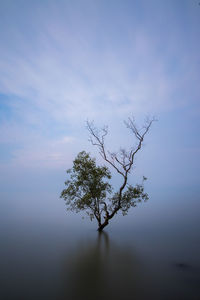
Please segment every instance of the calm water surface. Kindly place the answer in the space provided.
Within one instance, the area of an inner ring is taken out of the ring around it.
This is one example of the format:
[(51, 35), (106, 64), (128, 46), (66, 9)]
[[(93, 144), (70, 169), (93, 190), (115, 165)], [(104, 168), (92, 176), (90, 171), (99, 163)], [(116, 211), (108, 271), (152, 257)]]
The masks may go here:
[(167, 198), (160, 202), (154, 199), (134, 210), (126, 217), (117, 216), (102, 234), (97, 234), (95, 221), (91, 223), (87, 219), (82, 220), (80, 215), (66, 214), (63, 202), (52, 195), (31, 195), (22, 194), (16, 205), (14, 201), (4, 195), (3, 210), (1, 218), (1, 299), (59, 299), (147, 299), (200, 299), (200, 273), (199, 204), (197, 197), (189, 202), (175, 199), (167, 201)]

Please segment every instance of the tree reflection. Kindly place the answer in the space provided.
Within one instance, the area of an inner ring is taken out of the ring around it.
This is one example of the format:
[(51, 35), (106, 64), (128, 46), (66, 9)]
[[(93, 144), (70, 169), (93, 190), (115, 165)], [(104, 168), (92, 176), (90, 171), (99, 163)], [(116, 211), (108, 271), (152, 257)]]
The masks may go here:
[(68, 260), (65, 265), (64, 280), (64, 290), (63, 299), (87, 300), (94, 299), (92, 300), (107, 299), (121, 299), (125, 300), (134, 299), (142, 299), (143, 290), (141, 280), (141, 265), (132, 251), (132, 250), (125, 247), (120, 247), (111, 242), (107, 233), (105, 231), (98, 234), (97, 239), (86, 246), (81, 245), (78, 251), (72, 255), (68, 256)]

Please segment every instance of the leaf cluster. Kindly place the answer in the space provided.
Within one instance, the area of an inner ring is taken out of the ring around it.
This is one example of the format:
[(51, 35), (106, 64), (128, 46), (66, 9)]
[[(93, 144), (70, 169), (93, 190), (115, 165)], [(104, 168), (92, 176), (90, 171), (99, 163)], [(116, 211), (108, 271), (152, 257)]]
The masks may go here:
[(61, 196), (65, 200), (69, 210), (78, 212), (82, 210), (90, 209), (88, 213), (92, 219), (94, 214), (98, 208), (101, 203), (106, 199), (107, 193), (111, 193), (112, 190), (111, 185), (104, 179), (111, 179), (111, 174), (107, 167), (103, 166), (101, 167), (96, 165), (95, 159), (90, 157), (89, 153), (83, 151), (78, 154), (76, 158), (73, 162), (73, 167), (67, 171), (70, 177), (65, 183), (66, 188), (62, 191)]
[[(131, 207), (136, 207), (138, 203), (148, 200), (148, 194), (144, 192), (144, 188), (143, 183), (135, 185), (137, 186), (128, 185), (125, 191), (120, 195), (118, 191), (108, 198), (107, 195), (112, 193), (112, 188), (108, 181), (111, 177), (111, 173), (106, 166), (97, 166), (95, 159), (90, 157), (89, 152), (81, 151), (73, 162), (73, 167), (67, 170), (67, 174), (69, 175), (69, 179), (65, 183), (66, 188), (62, 192), (60, 197), (64, 199), (68, 210), (79, 212), (85, 209), (91, 220), (95, 217), (100, 221), (102, 213), (109, 215), (111, 215), (117, 206), (119, 206), (119, 198), (120, 200), (120, 206), (118, 210), (121, 210), (123, 215), (126, 215), (128, 211)], [(147, 179), (144, 176), (143, 181)]]

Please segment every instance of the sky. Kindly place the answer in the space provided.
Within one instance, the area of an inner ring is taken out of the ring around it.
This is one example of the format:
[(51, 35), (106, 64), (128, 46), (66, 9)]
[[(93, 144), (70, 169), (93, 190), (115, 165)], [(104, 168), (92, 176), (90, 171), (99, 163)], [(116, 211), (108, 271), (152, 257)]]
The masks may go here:
[(23, 192), (30, 193), (35, 190), (60, 192), (65, 178), (65, 170), (71, 167), (73, 160), (80, 150), (90, 151), (93, 156), (98, 157), (98, 152), (88, 143), (88, 133), (85, 127), (86, 119), (93, 120), (98, 128), (106, 124), (110, 127), (106, 143), (111, 151), (115, 151), (122, 146), (129, 147), (135, 143), (131, 134), (124, 126), (123, 121), (133, 115), (140, 127), (146, 116), (155, 116), (158, 121), (154, 123), (136, 160), (134, 171), (138, 180), (143, 174), (149, 178), (148, 185), (156, 190), (172, 193), (175, 188), (197, 193), (199, 186), (199, 166), (200, 144), (199, 136), (200, 94), (200, 6), (197, 0), (148, 0), (100, 0), (56, 0), (27, 0), (0, 0), (0, 167), (1, 171), (0, 188), (4, 199)]

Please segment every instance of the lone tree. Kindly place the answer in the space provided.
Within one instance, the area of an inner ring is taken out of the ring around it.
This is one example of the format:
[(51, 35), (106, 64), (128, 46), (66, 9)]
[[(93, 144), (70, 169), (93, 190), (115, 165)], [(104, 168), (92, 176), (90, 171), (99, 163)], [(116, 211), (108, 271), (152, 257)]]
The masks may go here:
[(121, 175), (122, 179), (122, 183), (117, 192), (114, 190), (108, 181), (111, 179), (111, 174), (109, 170), (106, 166), (97, 166), (95, 159), (90, 157), (89, 153), (83, 151), (79, 153), (73, 162), (73, 167), (67, 171), (69, 178), (65, 183), (66, 188), (62, 192), (60, 197), (66, 201), (67, 209), (77, 212), (85, 210), (91, 219), (96, 218), (98, 225), (98, 230), (101, 231), (108, 225), (110, 220), (116, 215), (118, 211), (122, 211), (122, 215), (126, 215), (130, 207), (136, 207), (139, 202), (148, 200), (148, 194), (144, 192), (144, 182), (147, 177), (143, 177), (142, 183), (134, 186), (128, 184), (128, 180), (134, 161), (135, 156), (141, 148), (145, 136), (148, 132), (152, 124), (155, 119), (146, 119), (145, 123), (140, 130), (136, 125), (133, 117), (124, 122), (127, 128), (130, 130), (137, 142), (135, 147), (133, 147), (128, 151), (122, 148), (117, 152), (112, 153), (105, 149), (105, 138), (108, 133), (107, 125), (100, 130), (95, 127), (93, 122), (87, 121), (87, 128), (90, 134), (90, 142), (97, 147), (101, 156), (115, 171)]

